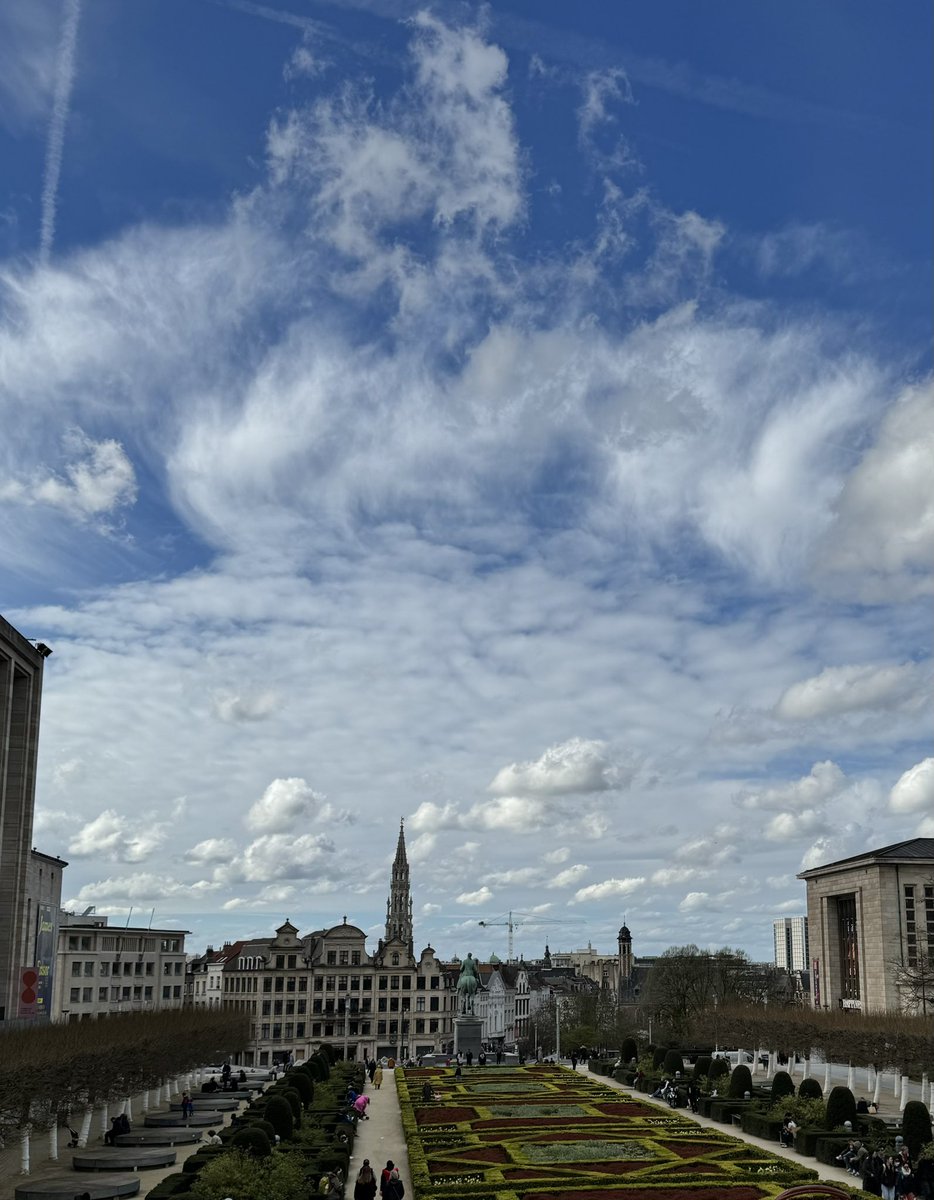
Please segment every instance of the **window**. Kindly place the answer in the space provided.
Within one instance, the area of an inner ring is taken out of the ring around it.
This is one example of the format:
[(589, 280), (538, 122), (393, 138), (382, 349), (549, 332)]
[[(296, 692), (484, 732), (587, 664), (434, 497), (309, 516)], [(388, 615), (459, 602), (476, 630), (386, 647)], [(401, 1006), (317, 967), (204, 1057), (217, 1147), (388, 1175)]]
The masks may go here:
[(405, 974), (402, 978), (402, 990), (411, 990), (411, 977)]
[(426, 990), (426, 980), (423, 976), (418, 976), (416, 980), (416, 990)]
[(386, 1034), (386, 1020), (377, 1020), (377, 1034)]
[(360, 977), (356, 975), (350, 977), (350, 990), (355, 991), (360, 991)]
[(174, 974), (177, 976), (183, 974), (183, 963), (180, 961), (175, 963), (174, 968)]
[(333, 991), (335, 987), (335, 976), (327, 976), (325, 979), (325, 990), (329, 991)]
[(295, 1036), (298, 1038), (303, 1038), (305, 1035), (305, 1022), (298, 1022), (295, 1027)]
[(377, 1005), (377, 1011), (382, 1012), (387, 1012), (387, 998), (383, 997), (379, 997)]
[(415, 1023), (415, 1030), (416, 1034), (420, 1034), (424, 1032), (425, 1021), (423, 1019), (419, 1020), (417, 1019)]
[(372, 990), (373, 980), (371, 976), (364, 976), (362, 980), (362, 988), (364, 991), (368, 991)]
[(312, 1023), (312, 1036), (316, 1038), (321, 1036), (321, 1023)]
[(314, 991), (322, 991), (324, 986), (324, 982), (323, 977), (315, 977), (314, 984)]
[(905, 924), (907, 949), (907, 963), (909, 967), (916, 967), (918, 963), (916, 913), (915, 904), (915, 889), (913, 885), (904, 885)]
[(293, 970), (296, 969), (297, 958), (295, 954), (291, 954), (287, 956), (287, 969)]
[(308, 989), (308, 980), (307, 976), (300, 976), (298, 982), (298, 988), (299, 992), (306, 992)]
[(391, 997), (390, 1002), (390, 1012), (399, 1012), (399, 997)]
[(391, 958), (391, 962), (393, 966), (398, 966), (400, 962), (400, 957), (398, 952), (393, 952)]
[(434, 1019), (429, 1021), (429, 1032), (437, 1032), (438, 1028), (438, 1020)]
[(275, 957), (275, 965), (276, 969), (284, 969), (285, 965), (285, 955), (281, 954), (277, 954)]
[(98, 1003), (104, 1003), (108, 1000), (109, 991), (109, 987), (98, 987)]
[(425, 997), (416, 997), (416, 1012), (425, 1012)]
[(300, 1015), (305, 1015), (307, 1012), (307, 1000), (301, 999), (297, 1001), (297, 1013)]
[(286, 991), (295, 993), (296, 988), (296, 980), (294, 976), (289, 976), (286, 981)]
[(283, 992), (284, 988), (284, 978), (280, 976), (275, 977), (274, 990), (277, 994)]
[(144, 1000), (151, 1001), (153, 993), (153, 989), (152, 986), (144, 986)]
[(283, 1000), (276, 1000), (273, 1005), (273, 1013), (276, 1015), (281, 1015), (283, 1011)]
[(439, 1011), (440, 1007), (440, 997), (434, 996), (430, 998), (430, 1003), (429, 1005), (430, 1011), (435, 1012)]
[(172, 974), (172, 964), (169, 962), (165, 962), (163, 965), (163, 975), (168, 976)]
[(271, 1007), (271, 1002), (268, 1000), (263, 1000), (261, 1008), (261, 1012), (264, 1017), (270, 1015)]
[(430, 988), (433, 990), (438, 990), (440, 982), (440, 977), (436, 975), (430, 977)]
[(348, 990), (348, 975), (341, 975), (337, 977), (337, 987), (339, 991), (344, 992)]
[(326, 961), (327, 965), (336, 965), (337, 959), (337, 954), (335, 950), (330, 950), (327, 952)]
[(379, 990), (387, 990), (389, 982), (388, 977), (384, 976), (379, 976), (378, 986)]
[(313, 1008), (312, 1010), (314, 1014), (322, 1014), (322, 1001), (319, 997), (313, 1000)]
[(182, 989), (180, 985), (175, 985), (172, 990), (173, 994), (173, 998), (177, 999), (181, 999)]
[(71, 1003), (76, 1003), (80, 1002), (80, 988), (74, 987), (70, 989), (69, 995)]
[(162, 999), (167, 1000), (170, 998), (171, 988), (168, 986), (163, 986), (162, 991)]
[(359, 950), (353, 950), (351, 953), (351, 965), (360, 965), (361, 959), (361, 955)]
[(282, 1035), (282, 1027), (281, 1023), (273, 1023), (272, 1030), (272, 1036), (273, 1040), (280, 1040)]
[(260, 1035), (262, 1039), (268, 1040), (270, 1035), (270, 1025), (267, 1023), (263, 1023), (261, 1026)]
[(133, 964), (130, 962), (123, 962), (123, 975), (128, 976), (132, 974), (133, 970)]
[(270, 993), (272, 990), (272, 978), (268, 976), (263, 978), (263, 993)]
[(142, 985), (133, 987), (133, 999), (136, 1001), (140, 1001), (142, 998)]
[(150, 977), (154, 975), (155, 971), (154, 972), (155, 965), (153, 961), (149, 961), (145, 963), (145, 975)]
[(111, 965), (109, 961), (102, 961), (99, 965), (99, 973), (101, 977), (109, 977)]
[(342, 949), (339, 953), (339, 961), (340, 965), (348, 965), (349, 953), (347, 949)]

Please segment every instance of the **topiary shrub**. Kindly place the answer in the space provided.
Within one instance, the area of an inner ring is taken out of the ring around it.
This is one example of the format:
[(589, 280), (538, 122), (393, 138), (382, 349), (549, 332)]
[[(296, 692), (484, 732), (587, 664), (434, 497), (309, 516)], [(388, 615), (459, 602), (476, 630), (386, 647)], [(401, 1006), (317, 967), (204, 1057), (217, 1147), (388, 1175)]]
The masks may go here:
[(621, 1047), (620, 1056), (621, 1063), (624, 1065), (636, 1059), (638, 1055), (638, 1048), (635, 1038), (628, 1037), (623, 1040)]
[(286, 1100), (292, 1110), (293, 1124), (295, 1129), (301, 1128), (302, 1120), (302, 1098), (300, 1092), (296, 1089), (292, 1087), (284, 1087), (279, 1094)]
[(668, 1051), (665, 1055), (662, 1066), (665, 1073), (673, 1076), (684, 1072), (684, 1065), (681, 1053), (673, 1049)]
[(812, 1077), (808, 1077), (803, 1080), (798, 1087), (798, 1096), (803, 1099), (816, 1100), (821, 1100), (823, 1096), (822, 1086), (817, 1080)]
[(189, 1194), (190, 1186), (192, 1182), (191, 1177), (182, 1173), (176, 1173), (167, 1177), (158, 1183), (147, 1193), (147, 1197), (151, 1197), (155, 1200), (182, 1195)]
[(699, 1080), (708, 1076), (710, 1070), (712, 1059), (708, 1054), (697, 1058), (694, 1065), (693, 1072), (693, 1079)]
[(738, 1064), (731, 1073), (728, 1091), (728, 1095), (732, 1098), (743, 1098), (745, 1093), (752, 1091), (752, 1079), (749, 1067), (744, 1064)]
[(928, 1109), (922, 1101), (908, 1101), (902, 1114), (902, 1135), (907, 1146), (912, 1159), (916, 1159), (922, 1146), (932, 1142), (931, 1118)]
[(789, 1073), (785, 1071), (781, 1070), (776, 1072), (771, 1084), (770, 1097), (773, 1103), (777, 1102), (787, 1096), (791, 1096), (795, 1094), (795, 1085)]
[(272, 1152), (272, 1144), (269, 1138), (263, 1130), (255, 1126), (246, 1126), (237, 1131), (231, 1141), (231, 1147), (248, 1152), (257, 1157), (266, 1157)]
[(307, 1107), (311, 1105), (314, 1097), (314, 1083), (306, 1071), (290, 1071), (286, 1078), (287, 1084), (298, 1092), (301, 1098), (303, 1106)]
[(826, 1122), (827, 1128), (833, 1130), (841, 1127), (848, 1121), (854, 1123), (856, 1119), (856, 1101), (850, 1089), (844, 1086), (834, 1086), (828, 1096), (826, 1110)]
[(728, 1062), (724, 1059), (717, 1057), (711, 1060), (708, 1076), (711, 1081), (715, 1081), (730, 1073), (730, 1068)]
[(284, 1141), (291, 1139), (293, 1133), (294, 1125), (292, 1109), (287, 1100), (280, 1096), (272, 1096), (267, 1104), (264, 1113), (264, 1117), (273, 1127), (277, 1135)]
[(653, 1069), (657, 1070), (662, 1068), (668, 1051), (663, 1046), (655, 1049), (652, 1055), (652, 1063)]
[(322, 1083), (326, 1081), (328, 1077), (328, 1071), (325, 1063), (318, 1055), (314, 1055), (308, 1062), (307, 1068), (316, 1083)]
[(276, 1131), (270, 1122), (260, 1117), (249, 1120), (248, 1128), (257, 1128), (263, 1131), (269, 1139), (270, 1144), (274, 1144)]

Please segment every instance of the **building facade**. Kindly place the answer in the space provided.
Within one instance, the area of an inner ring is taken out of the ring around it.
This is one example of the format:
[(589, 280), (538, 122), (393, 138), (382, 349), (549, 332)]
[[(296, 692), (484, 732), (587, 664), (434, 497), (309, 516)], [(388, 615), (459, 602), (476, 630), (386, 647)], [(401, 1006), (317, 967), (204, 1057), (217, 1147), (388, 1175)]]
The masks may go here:
[(235, 943), (236, 952), (227, 954), (223, 963), (222, 1004), (247, 1012), (252, 1022), (251, 1044), (238, 1059), (245, 1065), (265, 1066), (288, 1059), (308, 1057), (322, 1042), (332, 1045), (348, 1058), (413, 1056), (440, 1051), (452, 1041), (456, 999), (451, 976), (429, 945), (415, 957), (409, 877), (404, 831), (401, 827), (391, 874), (385, 933), (372, 954), (367, 950), (364, 932), (345, 918), (340, 924), (303, 935), (288, 920), (279, 927), (272, 938)]
[(774, 964), (790, 973), (808, 972), (810, 968), (808, 931), (808, 919), (805, 915), (778, 919), (773, 922)]
[(53, 1007), (54, 1018), (72, 1022), (130, 1012), (183, 1008), (186, 976), (185, 930), (109, 926), (107, 917), (88, 912), (80, 916), (62, 911), (58, 937)]
[(934, 838), (915, 838), (802, 872), (797, 876), (806, 882), (811, 966), (811, 994), (814, 1007), (872, 1011), (918, 1009), (930, 1011), (934, 996), (926, 993), (924, 981), (928, 963), (934, 964)]
[(28, 911), (27, 883), (30, 872), (35, 795), (35, 785), (44, 658), (51, 652), (41, 643), (33, 645), (0, 616), (0, 1022), (36, 1017), (37, 1011), (33, 974), (35, 954), (35, 913)]

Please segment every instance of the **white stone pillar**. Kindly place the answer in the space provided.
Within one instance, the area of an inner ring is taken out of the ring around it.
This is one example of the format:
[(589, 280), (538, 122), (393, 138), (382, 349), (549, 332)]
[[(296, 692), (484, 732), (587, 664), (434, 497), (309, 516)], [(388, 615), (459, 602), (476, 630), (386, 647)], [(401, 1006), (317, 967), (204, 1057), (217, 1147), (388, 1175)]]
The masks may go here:
[(85, 1148), (90, 1134), (93, 1112), (90, 1106), (85, 1109), (79, 1131), (78, 1144), (80, 1148)]
[(30, 1133), (31, 1127), (28, 1125), (21, 1130), (21, 1174), (26, 1175), (30, 1174)]
[(900, 1111), (904, 1111), (909, 1097), (909, 1078), (907, 1074), (901, 1075), (901, 1092), (899, 1105)]
[(883, 1073), (880, 1071), (876, 1071), (875, 1080), (872, 1099), (874, 1103), (878, 1108), (883, 1078)]
[(144, 1113), (148, 1111), (150, 1102), (150, 1092), (148, 1088), (142, 1093), (141, 1107), (140, 1112)]
[(108, 1131), (109, 1127), (109, 1107), (107, 1103), (104, 1103), (101, 1108), (101, 1131), (102, 1135)]
[(925, 1103), (925, 1098), (928, 1093), (928, 1074), (926, 1071), (922, 1073), (920, 1092), (921, 1103)]
[(901, 1078), (898, 1071), (896, 1070), (893, 1076), (893, 1095), (896, 1100), (898, 1100), (900, 1096), (901, 1084)]
[(58, 1161), (59, 1156), (58, 1143), (58, 1125), (56, 1116), (53, 1120), (48, 1132), (49, 1136), (49, 1159), (52, 1161)]
[(934, 1081), (931, 1081), (930, 1086), (930, 1091), (928, 1105), (929, 1112), (934, 1111)]
[(802, 1065), (802, 1080), (808, 1078), (810, 1075), (810, 1061), (809, 1057), (805, 1056)]
[(829, 1061), (825, 1063), (825, 1068), (823, 1088), (823, 1092), (825, 1097), (828, 1095), (831, 1087), (831, 1065)]
[(127, 1118), (132, 1121), (133, 1117), (132, 1097), (127, 1097), (124, 1103), (123, 1111)]
[(855, 1083), (855, 1075), (852, 1063), (848, 1063), (847, 1088), (852, 1092), (854, 1091)]

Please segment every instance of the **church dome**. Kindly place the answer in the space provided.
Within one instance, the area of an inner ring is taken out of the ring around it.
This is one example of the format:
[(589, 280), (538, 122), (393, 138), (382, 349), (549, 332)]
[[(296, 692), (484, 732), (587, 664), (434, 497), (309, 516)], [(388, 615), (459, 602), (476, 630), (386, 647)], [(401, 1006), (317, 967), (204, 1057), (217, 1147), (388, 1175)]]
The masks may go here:
[(631, 942), (631, 933), (628, 927), (624, 924), (620, 929), (618, 935), (618, 941), (622, 942), (623, 941)]

